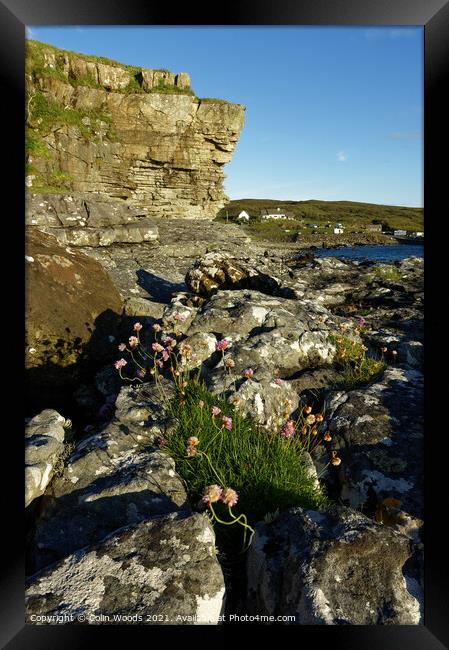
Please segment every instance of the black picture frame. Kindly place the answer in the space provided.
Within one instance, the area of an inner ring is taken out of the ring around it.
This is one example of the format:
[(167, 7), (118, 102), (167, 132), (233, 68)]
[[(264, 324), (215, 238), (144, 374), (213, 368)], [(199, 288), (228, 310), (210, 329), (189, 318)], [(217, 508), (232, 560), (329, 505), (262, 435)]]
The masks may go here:
[[(425, 38), (425, 85), (424, 142), (425, 196), (424, 206), (426, 238), (425, 251), (425, 346), (426, 352), (425, 375), (426, 433), (425, 621), (423, 626), (337, 626), (289, 627), (285, 626), (237, 628), (240, 635), (262, 633), (266, 643), (287, 635), (297, 643), (329, 644), (333, 647), (356, 648), (360, 650), (438, 650), (449, 646), (449, 585), (445, 527), (447, 510), (445, 481), (449, 457), (444, 440), (447, 428), (445, 420), (446, 393), (444, 376), (437, 375), (446, 346), (445, 321), (440, 314), (443, 298), (438, 285), (444, 277), (444, 217), (447, 180), (447, 127), (448, 103), (445, 96), (449, 63), (449, 4), (443, 0), (301, 0), (243, 0), (218, 6), (213, 14), (201, 5), (175, 7), (143, 0), (78, 0), (74, 3), (63, 0), (3, 0), (0, 4), (0, 58), (3, 137), (10, 141), (2, 148), (6, 174), (4, 194), (9, 200), (8, 217), (10, 225), (3, 245), (20, 252), (23, 248), (24, 190), (23, 186), (24, 58), (25, 25), (198, 25), (332, 25), (423, 26)], [(4, 430), (9, 455), (7, 464), (10, 471), (3, 508), (3, 542), (0, 593), (0, 641), (3, 647), (13, 650), (21, 648), (69, 649), (100, 644), (112, 633), (115, 642), (135, 643), (137, 633), (145, 643), (156, 643), (174, 633), (179, 643), (197, 642), (214, 643), (234, 635), (235, 628), (190, 627), (172, 628), (117, 626), (25, 626), (24, 621), (24, 549), (22, 526), (13, 524), (15, 513), (23, 513), (22, 438), (23, 414), (15, 407), (12, 427)], [(15, 298), (23, 289), (22, 255), (16, 255), (17, 261), (7, 268), (6, 285), (14, 275), (13, 291)], [(21, 378), (19, 371), (18, 382), (11, 385), (15, 402), (7, 403), (5, 408), (17, 402)], [(7, 340), (13, 366), (20, 368), (20, 359)], [(18, 298), (17, 316), (22, 307), (22, 293)]]

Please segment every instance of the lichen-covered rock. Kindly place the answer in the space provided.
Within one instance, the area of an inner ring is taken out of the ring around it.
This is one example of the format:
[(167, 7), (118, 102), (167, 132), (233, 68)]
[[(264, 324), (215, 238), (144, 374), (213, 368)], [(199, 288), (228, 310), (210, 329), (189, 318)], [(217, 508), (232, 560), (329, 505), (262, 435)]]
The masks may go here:
[(285, 298), (268, 296), (257, 291), (233, 290), (220, 290), (198, 310), (187, 331), (188, 335), (200, 332), (210, 332), (227, 339), (231, 344), (226, 353), (235, 361), (235, 372), (238, 376), (246, 367), (252, 367), (260, 376), (273, 377), (279, 374), (289, 375), (306, 368), (331, 364), (335, 353), (335, 347), (328, 337), (339, 319), (334, 317), (325, 309), (309, 301), (297, 301)]
[[(326, 421), (333, 437), (332, 444), (342, 459), (336, 477), (340, 498), (351, 507), (362, 508), (372, 512), (381, 506), (384, 499), (395, 499), (400, 502), (399, 511), (415, 519), (415, 528), (420, 525), (424, 514), (423, 501), (423, 376), (418, 371), (399, 367), (389, 367), (379, 380), (366, 387), (347, 392), (339, 391), (330, 392), (325, 403)], [(409, 527), (407, 521), (401, 515), (396, 522), (400, 528), (402, 520)]]
[(96, 195), (79, 193), (61, 194), (36, 194), (29, 192), (26, 197), (25, 224), (31, 226), (52, 228), (79, 229), (84, 227), (99, 229), (139, 222), (148, 218), (145, 208), (139, 208), (122, 200), (107, 200), (100, 194)]
[(422, 623), (422, 590), (414, 578), (407, 575), (404, 566), (411, 555), (411, 546), (408, 538), (393, 530), (375, 523), (359, 512), (333, 505), (329, 510), (319, 512), (294, 508), (280, 515), (270, 523), (257, 523), (254, 539), (248, 553), (247, 570), (248, 583), (247, 602), (249, 613), (271, 615), (291, 615), (295, 617), (294, 624), (345, 625), (365, 625), (386, 624), (409, 625)]
[(26, 204), (26, 223), (55, 236), (61, 243), (82, 247), (105, 247), (116, 243), (125, 244), (147, 243), (158, 239), (158, 230), (152, 220), (145, 217), (145, 213), (122, 201), (110, 201), (94, 200), (87, 194), (62, 195), (54, 194), (46, 195), (28, 194)]
[[(297, 409), (299, 402), (298, 394), (292, 387), (289, 382), (283, 381), (277, 382), (275, 377), (269, 379), (263, 377), (259, 380), (249, 379), (237, 382), (237, 389), (234, 393), (234, 384), (225, 392), (229, 400), (235, 403), (237, 397), (237, 408), (244, 417), (251, 417), (269, 431), (274, 432), (279, 431), (289, 415)], [(219, 380), (212, 389), (216, 392), (221, 392)]]
[(205, 515), (199, 514), (183, 517), (175, 514), (157, 518), (118, 530), (94, 546), (80, 549), (61, 561), (32, 576), (28, 582), (26, 592), (26, 619), (29, 624), (44, 624), (49, 622), (45, 617), (65, 616), (65, 622), (92, 624), (147, 624), (152, 625), (217, 624), (224, 605), (225, 588), (222, 571), (216, 558), (215, 537), (212, 527)]
[(65, 418), (56, 411), (51, 409), (47, 409), (38, 414), (27, 423), (25, 430), (25, 508), (36, 498), (42, 495), (53, 476), (56, 465), (63, 455), (66, 429), (68, 423)]
[(159, 448), (161, 440), (173, 430), (174, 422), (165, 412), (160, 391), (165, 389), (168, 399), (171, 395), (166, 384), (161, 390), (154, 385), (143, 385), (138, 388), (124, 387), (115, 402), (115, 418), (100, 431), (91, 433), (79, 442), (67, 461), (63, 474), (54, 479), (43, 496), (41, 513), (35, 525), (32, 571), (37, 570), (84, 546), (94, 543), (118, 528), (147, 519), (154, 516), (177, 511), (191, 512), (183, 484), (175, 470), (174, 461)]
[(203, 363), (208, 362), (213, 363), (211, 358), (216, 352), (216, 348), (217, 338), (212, 334), (201, 332), (186, 337), (178, 347), (178, 352), (181, 363), (181, 368), (191, 370), (201, 367)]

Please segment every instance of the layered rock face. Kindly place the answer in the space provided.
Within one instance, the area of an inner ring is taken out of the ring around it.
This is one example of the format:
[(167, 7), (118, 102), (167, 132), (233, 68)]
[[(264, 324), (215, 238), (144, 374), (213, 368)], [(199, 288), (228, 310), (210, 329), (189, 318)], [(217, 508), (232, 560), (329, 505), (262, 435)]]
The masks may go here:
[(148, 208), (148, 215), (173, 217), (212, 218), (225, 203), (223, 188), (223, 167), (231, 158), (243, 125), (245, 107), (220, 100), (201, 100), (192, 93), (188, 75), (107, 64), (90, 57), (68, 53), (37, 43), (29, 43), (27, 54), (28, 187), (39, 192), (47, 187), (99, 195), (103, 198), (118, 198)]

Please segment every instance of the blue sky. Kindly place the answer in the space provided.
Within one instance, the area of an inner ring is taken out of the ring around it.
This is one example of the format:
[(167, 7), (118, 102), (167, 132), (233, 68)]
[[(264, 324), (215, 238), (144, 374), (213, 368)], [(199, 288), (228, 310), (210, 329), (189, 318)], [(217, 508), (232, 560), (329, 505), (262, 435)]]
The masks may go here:
[(423, 207), (423, 27), (130, 27), (44, 27), (29, 26), (28, 37), (66, 49), (112, 58), (124, 63), (150, 68), (167, 68), (175, 72), (185, 71), (191, 75), (192, 87), (198, 97), (217, 97), (246, 105), (245, 125), (232, 160), (225, 168), (225, 190), (231, 199), (246, 198), (348, 200)]

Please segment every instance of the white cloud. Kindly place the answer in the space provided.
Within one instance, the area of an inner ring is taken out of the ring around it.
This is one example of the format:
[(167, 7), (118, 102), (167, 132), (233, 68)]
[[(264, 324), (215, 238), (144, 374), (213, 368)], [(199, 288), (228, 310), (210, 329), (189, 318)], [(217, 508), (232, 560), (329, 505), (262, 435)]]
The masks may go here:
[(337, 153), (337, 160), (341, 162), (346, 162), (348, 158), (348, 156), (346, 152), (342, 150)]
[(33, 39), (35, 35), (34, 31), (29, 27), (27, 25), (25, 28), (26, 36), (26, 38), (31, 39)]

